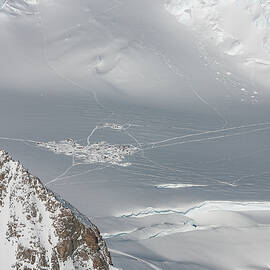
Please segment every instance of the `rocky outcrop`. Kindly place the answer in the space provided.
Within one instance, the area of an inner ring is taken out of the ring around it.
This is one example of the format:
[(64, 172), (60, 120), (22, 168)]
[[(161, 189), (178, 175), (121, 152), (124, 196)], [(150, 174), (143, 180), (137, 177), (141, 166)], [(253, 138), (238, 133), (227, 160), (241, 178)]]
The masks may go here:
[(102, 238), (97, 227), (86, 217), (68, 203), (42, 185), (39, 179), (33, 176), (18, 162), (13, 161), (6, 152), (0, 150), (0, 258), (2, 269), (31, 270), (47, 270), (51, 269), (56, 270), (90, 270), (94, 269), (101, 270), (106, 270), (113, 269), (111, 258), (105, 243)]

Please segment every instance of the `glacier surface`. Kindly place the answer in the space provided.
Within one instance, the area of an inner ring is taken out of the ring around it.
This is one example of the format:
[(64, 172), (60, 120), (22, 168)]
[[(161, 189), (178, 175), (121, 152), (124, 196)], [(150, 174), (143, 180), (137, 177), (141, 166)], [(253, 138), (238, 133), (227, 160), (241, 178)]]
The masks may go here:
[(0, 145), (38, 176), (45, 185), (65, 198), (97, 224), (108, 244), (116, 267), (131, 270), (160, 270), (245, 269), (256, 270), (269, 268), (269, 231), (270, 227), (269, 184), (270, 133), (269, 58), (269, 1), (226, 1), (104, 0), (47, 0), (39, 1), (10, 0), (1, 2), (0, 19), (0, 60)]

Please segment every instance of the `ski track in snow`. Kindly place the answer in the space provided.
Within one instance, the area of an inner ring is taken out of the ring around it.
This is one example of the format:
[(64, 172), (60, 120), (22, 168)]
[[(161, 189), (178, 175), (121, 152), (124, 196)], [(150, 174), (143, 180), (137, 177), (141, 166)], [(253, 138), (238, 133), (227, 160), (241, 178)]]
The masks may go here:
[[(145, 173), (138, 172), (131, 168), (123, 168), (119, 167), (115, 169), (120, 170), (124, 172), (128, 172), (128, 173), (133, 175), (140, 176), (140, 179), (150, 180), (153, 181), (153, 179), (158, 179), (164, 182), (165, 181), (172, 181), (178, 183), (173, 185), (192, 185), (190, 184), (186, 183), (184, 184), (187, 180), (184, 176), (180, 176), (179, 173), (188, 173), (192, 175), (200, 178), (200, 182), (202, 180), (206, 180), (208, 184), (201, 185), (203, 184), (197, 184), (197, 186), (203, 187), (208, 187), (216, 183), (224, 186), (238, 187), (237, 182), (238, 183), (243, 179), (248, 177), (246, 176), (238, 178), (232, 182), (229, 182), (222, 179), (213, 178), (213, 177), (195, 172), (193, 168), (187, 168), (184, 170), (180, 170), (159, 164), (155, 162), (148, 158), (144, 157), (146, 160), (155, 165), (156, 166), (152, 166), (145, 164), (137, 164), (140, 166), (147, 167), (154, 170), (155, 174)], [(175, 175), (172, 176), (167, 174), (174, 171)], [(159, 172), (163, 175), (158, 175), (157, 172)], [(182, 184), (179, 184), (179, 180), (181, 180)], [(135, 163), (133, 163), (134, 166), (138, 165)], [(196, 186), (193, 182), (192, 186)], [(162, 185), (169, 185), (166, 183)], [(151, 185), (155, 187), (157, 186), (155, 185)], [(211, 183), (208, 182), (211, 181)]]
[[(184, 75), (174, 63), (163, 53), (154, 48), (147, 47), (140, 42), (138, 42), (139, 46), (151, 50), (154, 54), (160, 56), (170, 71), (171, 70), (176, 76), (183, 78), (183, 76), (193, 92), (198, 98), (203, 103), (211, 109), (221, 118), (224, 123), (222, 129), (216, 130), (212, 130), (203, 132), (196, 134), (191, 134), (184, 136), (176, 137), (161, 141), (157, 142), (151, 143), (152, 147), (150, 149), (163, 147), (167, 147), (178, 144), (191, 143), (200, 142), (210, 140), (214, 140), (232, 136), (240, 135), (245, 134), (252, 132), (256, 132), (265, 129), (257, 129), (253, 131), (238, 133), (230, 135), (218, 136), (207, 138), (187, 141), (183, 142), (179, 142), (158, 146), (155, 145), (168, 141), (172, 141), (178, 139), (182, 139), (186, 137), (198, 136), (204, 134), (213, 133), (230, 130), (238, 129), (248, 127), (246, 126), (242, 126), (225, 129), (228, 124), (228, 122), (221, 113), (204, 98), (203, 98), (193, 86), (192, 82), (187, 74)], [(102, 103), (98, 100), (96, 92), (92, 89), (87, 89), (79, 84), (73, 80), (61, 74), (51, 65), (48, 57), (47, 46), (47, 37), (44, 32), (45, 26), (44, 26), (40, 10), (38, 7), (39, 18), (42, 29), (42, 33), (44, 41), (44, 55), (49, 68), (58, 76), (62, 79), (85, 91), (89, 91), (90, 90), (93, 96), (98, 107), (106, 111), (106, 109)], [(140, 148), (142, 152), (142, 156), (144, 155), (144, 151), (149, 149), (142, 146), (143, 144), (138, 141), (136, 137), (127, 131), (126, 134), (133, 139)], [(87, 145), (90, 145), (90, 139), (95, 132), (99, 128), (95, 127), (91, 132), (87, 138)], [(119, 2), (118, 4), (104, 11), (104, 13), (109, 12), (113, 9), (118, 7), (123, 3)], [(195, 44), (195, 45), (201, 52), (204, 48), (201, 42), (199, 45)], [(63, 177), (62, 173), (59, 178), (58, 176), (56, 179)], [(115, 114), (115, 112), (110, 111), (111, 114)], [(68, 172), (70, 169), (69, 167), (66, 171)], [(207, 55), (205, 59), (208, 59)], [(181, 70), (184, 70), (183, 66)], [(219, 181), (221, 183), (225, 182)], [(203, 52), (206, 53), (206, 50)]]
[(127, 257), (128, 257), (137, 261), (145, 264), (151, 268), (155, 270), (163, 270), (163, 269), (158, 267), (151, 263), (145, 260), (135, 256), (128, 254), (124, 252), (113, 249), (109, 249), (110, 252), (115, 254), (120, 255)]
[[(184, 68), (179, 69), (177, 65), (172, 62), (166, 55), (155, 48), (147, 47), (139, 41), (137, 41), (139, 46), (148, 50), (152, 51), (155, 55), (159, 56), (168, 68), (172, 72), (177, 76), (185, 79), (195, 95), (205, 104), (210, 108), (223, 120), (224, 124), (221, 129), (213, 130), (182, 136), (170, 138), (155, 142), (150, 143), (151, 147), (143, 147), (143, 143), (140, 143), (134, 135), (127, 131), (126, 134), (133, 139), (141, 150), (143, 155), (145, 150), (171, 146), (180, 144), (201, 142), (205, 141), (221, 139), (223, 138), (267, 130), (269, 127), (244, 132), (240, 132), (232, 134), (204, 138), (202, 139), (195, 139), (187, 141), (171, 143), (170, 144), (158, 145), (163, 143), (173, 141), (190, 137), (232, 130), (249, 127), (255, 127), (269, 123), (262, 123), (251, 125), (241, 126), (224, 129), (228, 124), (227, 120), (223, 116), (223, 115), (204, 98), (198, 92), (193, 86), (188, 74), (184, 74)], [(44, 42), (44, 57), (48, 66), (52, 71), (55, 74), (61, 79), (66, 81), (84, 91), (91, 92), (96, 103), (99, 108), (111, 114), (115, 114), (115, 112), (108, 110), (100, 101), (97, 96), (97, 93), (93, 89), (85, 88), (70, 78), (58, 72), (50, 62), (47, 49), (48, 45), (47, 37), (45, 33), (45, 28), (39, 6), (37, 4), (37, 13), (34, 14), (41, 26), (41, 29)], [(205, 46), (202, 42), (195, 45), (204, 56), (203, 60), (205, 61), (211, 59), (207, 53)], [(25, 139), (18, 139), (14, 138), (0, 137), (0, 139), (28, 143), (37, 143), (37, 141)], [(51, 181), (58, 179), (62, 179), (76, 164), (73, 164), (66, 169), (63, 173)], [(119, 1), (116, 2), (118, 3), (100, 14), (105, 14), (115, 8), (120, 7), (123, 3)], [(98, 128), (97, 125), (91, 132), (87, 138), (87, 145), (90, 146), (90, 139)], [(230, 80), (231, 76), (224, 76), (224, 80)], [(2, 9), (7, 4), (8, 0), (3, 2)], [(216, 64), (220, 64), (215, 59), (211, 61)], [(240, 86), (240, 82), (236, 82), (238, 88)], [(210, 70), (211, 66), (211, 62), (208, 67)], [(39, 14), (39, 17), (36, 15)], [(76, 28), (77, 26), (72, 27)]]
[[(221, 59), (223, 59), (224, 51), (216, 50), (214, 51), (209, 48), (213, 46), (212, 34), (205, 35), (205, 31), (201, 29), (201, 23), (197, 24), (196, 20), (189, 26), (194, 35), (198, 41), (194, 44), (197, 48), (201, 55), (201, 62), (213, 79), (222, 82), (226, 88), (228, 93), (231, 93), (227, 97), (235, 94), (236, 91), (232, 92), (232, 86), (237, 92), (241, 94), (241, 102), (255, 104), (259, 101), (257, 96), (260, 92), (259, 86), (256, 86), (255, 77), (255, 66), (249, 66), (250, 74), (248, 77), (249, 86), (242, 78), (237, 77), (221, 63)], [(206, 18), (205, 17), (207, 27), (210, 27), (210, 33), (213, 29), (214, 32), (219, 29), (224, 35), (223, 27), (219, 28), (218, 23), (214, 17), (215, 10), (209, 15), (211, 16)], [(246, 61), (250, 60), (251, 64), (252, 63), (256, 62), (257, 58), (253, 58), (246, 55)], [(180, 19), (178, 23), (186, 24), (187, 22)], [(231, 37), (229, 33), (225, 34), (225, 39)], [(165, 8), (171, 13), (171, 9), (168, 9), (168, 5), (165, 4)], [(217, 44), (214, 45), (215, 47), (221, 45), (218, 43), (223, 41), (219, 40)], [(212, 3), (214, 8), (217, 3)], [(254, 4), (254, 1), (246, 1)], [(184, 10), (182, 10), (182, 14), (186, 14)], [(268, 17), (265, 13), (262, 17)], [(172, 12), (173, 15), (177, 17), (177, 15)], [(193, 15), (196, 17), (196, 11)], [(201, 14), (205, 14), (203, 10)], [(217, 31), (215, 35), (218, 35)], [(266, 66), (268, 63), (266, 60)], [(176, 6), (178, 4), (175, 2)], [(265, 18), (265, 23), (267, 20)]]
[(266, 122), (264, 123), (252, 124), (248, 125), (236, 126), (238, 127), (224, 128), (215, 130), (205, 131), (199, 133), (191, 134), (186, 135), (172, 138), (169, 138), (164, 140), (153, 142), (148, 143), (151, 145), (155, 145), (160, 144), (166, 142), (172, 141), (177, 139), (181, 139), (189, 137), (191, 137), (208, 134), (214, 133), (218, 133), (228, 131), (234, 130), (247, 128), (252, 127), (256, 127), (264, 125), (270, 125), (270, 122)]
[[(37, 5), (37, 12), (39, 15), (39, 17), (36, 16), (39, 23), (40, 23), (43, 40), (44, 45), (43, 46), (43, 50), (44, 58), (46, 61), (47, 65), (51, 71), (55, 74), (61, 79), (84, 91), (88, 93), (89, 91), (91, 92), (98, 107), (106, 112), (108, 112), (105, 107), (100, 101), (97, 96), (97, 93), (93, 89), (84, 87), (70, 78), (58, 72), (51, 64), (49, 60), (47, 47), (48, 47), (47, 35), (45, 33), (45, 28), (42, 17), (41, 12), (39, 8), (39, 5)], [(72, 160), (73, 158), (72, 165), (69, 167), (62, 173), (55, 178), (49, 181), (46, 185), (54, 183), (59, 180), (64, 179), (68, 172), (78, 165), (79, 164), (74, 164), (74, 157), (73, 155)], [(90, 146), (90, 140), (93, 135), (97, 129), (103, 128), (105, 127), (100, 127), (96, 126), (90, 133), (87, 138), (87, 146)], [(118, 2), (118, 4), (107, 10), (104, 13), (108, 12), (122, 4), (121, 2)], [(130, 137), (134, 140), (135, 140), (139, 147), (139, 144), (136, 138), (129, 133), (127, 133), (129, 137)], [(110, 111), (109, 112), (110, 115), (114, 115), (115, 113), (116, 112)], [(88, 170), (89, 173), (93, 170)], [(31, 142), (33, 141), (28, 141)]]
[[(112, 164), (103, 165), (100, 167), (93, 168), (74, 174), (68, 175), (76, 167), (86, 163), (76, 163), (76, 156), (72, 155), (72, 160), (71, 165), (60, 174), (46, 183), (46, 186), (53, 184), (58, 184), (62, 181), (90, 173), (94, 171), (103, 170), (107, 168), (113, 168), (125, 172), (152, 180), (157, 179), (167, 183), (159, 184), (153, 184), (152, 187), (163, 189), (191, 188), (196, 187), (204, 188), (209, 186), (213, 183), (235, 187), (244, 179), (264, 175), (270, 173), (270, 171), (262, 172), (258, 174), (254, 174), (241, 176), (231, 182), (221, 179), (217, 179), (204, 174), (197, 173), (191, 168), (184, 168), (181, 170), (167, 166), (162, 165), (146, 157), (145, 154), (148, 150), (152, 150), (190, 143), (191, 144), (223, 139), (230, 137), (244, 135), (257, 132), (265, 131), (270, 129), (270, 122), (243, 125), (226, 128), (229, 124), (228, 120), (224, 116), (215, 106), (209, 103), (207, 99), (200, 94), (199, 90), (195, 88), (188, 74), (184, 74), (183, 67), (181, 69), (175, 64), (163, 53), (154, 48), (151, 48), (139, 43), (140, 46), (151, 51), (162, 59), (163, 62), (168, 68), (176, 76), (184, 80), (197, 98), (211, 110), (215, 113), (222, 122), (221, 128), (214, 130), (199, 130), (194, 128), (176, 127), (170, 127), (174, 129), (186, 130), (194, 133), (181, 136), (177, 136), (161, 140), (148, 143), (141, 142), (129, 128), (132, 124), (126, 123), (122, 125), (127, 127), (115, 131), (125, 133), (135, 143), (141, 157), (141, 164), (137, 163), (133, 163), (131, 167), (125, 168), (119, 167)], [(163, 209), (149, 208), (119, 215), (117, 218), (143, 218), (149, 216), (175, 214), (180, 214), (188, 217), (193, 214), (197, 211), (206, 213), (210, 211), (249, 211), (253, 210), (260, 211), (265, 210), (270, 212), (270, 204), (267, 202), (230, 202), (208, 201), (184, 210), (180, 208)], [(105, 119), (109, 118), (114, 115), (117, 120), (117, 114), (106, 107), (102, 103), (99, 99), (96, 90), (84, 87), (77, 82), (59, 72), (51, 63), (48, 56), (48, 43), (45, 28), (39, 7), (37, 7), (39, 16), (38, 21), (40, 22), (44, 45), (43, 52), (47, 65), (51, 71), (61, 79), (78, 88), (87, 93), (90, 92), (98, 108), (109, 115), (93, 128), (86, 138), (82, 138), (86, 143), (86, 147), (90, 147), (92, 143), (91, 139), (98, 130), (109, 128), (109, 126), (104, 126)], [(215, 60), (208, 55), (203, 43), (196, 45), (201, 52), (205, 56), (201, 61), (208, 61), (207, 68), (211, 74), (215, 74), (215, 70), (210, 70), (213, 65), (219, 66), (220, 72), (217, 76), (228, 88), (232, 85), (236, 89), (246, 89), (250, 95), (254, 91), (259, 92), (251, 77), (251, 84), (255, 89), (250, 89), (231, 75), (227, 76), (227, 71)], [(178, 173), (192, 172), (193, 175), (212, 182), (206, 185), (200, 184), (179, 183), (179, 179), (183, 178)], [(161, 270), (163, 269), (143, 259), (115, 249), (110, 249), (111, 253), (127, 257), (144, 264), (155, 270)], [(1, 137), (0, 140), (5, 140), (13, 142), (24, 143), (31, 147), (41, 142), (30, 139)], [(109, 235), (109, 233), (107, 238), (119, 237), (136, 232), (133, 230), (129, 232), (119, 232)], [(133, 170), (136, 165), (140, 168), (147, 167), (153, 171), (153, 173), (143, 173)], [(169, 233), (181, 232), (181, 230), (161, 231), (153, 237), (159, 237)], [(101, 15), (120, 7), (122, 3), (118, 2), (119, 3), (103, 11)], [(200, 227), (190, 226), (190, 230), (209, 229), (218, 227), (218, 226)], [(228, 134), (213, 136), (212, 135), (226, 132), (233, 132), (232, 134)], [(176, 175), (164, 177), (167, 172), (174, 173)], [(0, 9), (3, 9), (7, 4), (8, 0), (5, 0)], [(209, 137), (195, 139), (196, 137), (210, 135)], [(249, 154), (251, 156), (260, 151), (256, 151)], [(238, 158), (246, 157), (248, 155), (244, 155)], [(180, 141), (187, 138), (189, 140)], [(219, 160), (212, 162), (221, 162)]]
[[(152, 143), (152, 146), (144, 149), (144, 151), (154, 149), (178, 145), (189, 143), (194, 143), (206, 141), (213, 140), (222, 139), (227, 137), (231, 137), (235, 136), (244, 135), (261, 131), (269, 130), (270, 128), (270, 127), (264, 127), (266, 128), (262, 128), (249, 131), (244, 132), (240, 132), (232, 134), (227, 135), (223, 135), (211, 137), (200, 139), (195, 139), (187, 141), (177, 142), (163, 145), (157, 146), (155, 146), (155, 143)], [(173, 138), (171, 139), (166, 140), (174, 140), (177, 138)], [(186, 137), (188, 136), (183, 136)]]
[(232, 161), (240, 159), (245, 159), (243, 158), (251, 157), (257, 154), (270, 151), (270, 147), (265, 148), (264, 146), (264, 148), (259, 150), (248, 153), (249, 154), (240, 155), (236, 157), (229, 157), (216, 160), (212, 161), (204, 162), (207, 164), (212, 164), (228, 161)]
[(156, 55), (161, 58), (170, 71), (178, 77), (186, 82), (193, 93), (198, 99), (215, 113), (223, 122), (222, 128), (225, 128), (228, 124), (228, 122), (220, 111), (208, 102), (199, 92), (193, 85), (192, 81), (189, 74), (184, 74), (186, 73), (184, 67), (181, 67), (181, 72), (179, 69), (177, 65), (176, 65), (163, 53), (154, 48), (148, 47), (143, 44), (142, 43), (137, 41), (138, 45), (142, 48), (147, 49), (151, 51)]
[(111, 167), (111, 165), (107, 166), (103, 166), (99, 168), (96, 168), (90, 169), (80, 173), (72, 175), (68, 175), (67, 177), (67, 173), (73, 169), (74, 167), (79, 165), (78, 163), (67, 168), (63, 173), (59, 175), (55, 178), (46, 183), (45, 186), (47, 186), (56, 182), (62, 181), (63, 180), (80, 176), (87, 174), (93, 171), (103, 170), (107, 168)]
[[(204, 141), (215, 140), (233, 136), (237, 136), (252, 133), (266, 130), (270, 129), (270, 127), (268, 127), (257, 129), (256, 128), (249, 131), (238, 132), (232, 134), (208, 137), (201, 139), (196, 139), (168, 144), (157, 146), (154, 144), (160, 144), (165, 142), (172, 141), (177, 139), (186, 138), (202, 135), (215, 133), (220, 132), (235, 130), (261, 126), (269, 125), (270, 123), (260, 123), (256, 124), (246, 125), (230, 128), (224, 129), (219, 129), (215, 131), (212, 130), (199, 133), (184, 135), (185, 136), (176, 137), (156, 142), (150, 143), (153, 146), (149, 147), (144, 147), (142, 143), (137, 140), (135, 136), (130, 134), (127, 130), (123, 131), (134, 140), (139, 148), (139, 151), (144, 151), (157, 148), (180, 144), (202, 142)], [(85, 163), (75, 163), (75, 157), (73, 154), (72, 159), (72, 164), (59, 175), (53, 179), (46, 184), (51, 184), (66, 178), (65, 176), (75, 167), (79, 165)], [(238, 186), (235, 184), (248, 176), (241, 177), (236, 180), (232, 183), (218, 179), (213, 178), (202, 174), (194, 173), (194, 175), (197, 175), (209, 180), (213, 179), (212, 180), (218, 183), (231, 186)], [(10, 141), (27, 143), (29, 145), (35, 144), (39, 144), (40, 142), (30, 139), (13, 138), (5, 137), (0, 137), (0, 140), (6, 140)], [(150, 162), (154, 164), (155, 168), (158, 168), (166, 171), (173, 171), (177, 173), (187, 171), (186, 168), (183, 170), (179, 170), (158, 164), (152, 160), (148, 159), (144, 156), (141, 156)], [(131, 169), (124, 168), (123, 170), (132, 174), (157, 178), (164, 179), (164, 177), (156, 175), (136, 172)], [(100, 127), (96, 126), (89, 135), (86, 140), (88, 147), (90, 144), (90, 139), (96, 130), (108, 127)], [(170, 180), (178, 180), (182, 177), (175, 177)], [(74, 177), (80, 175), (82, 174), (74, 174)], [(71, 178), (73, 176), (67, 176), (67, 178)], [(92, 170), (87, 170), (87, 172), (91, 172)], [(144, 164), (145, 167), (150, 165)], [(167, 176), (167, 180), (171, 179)], [(86, 173), (84, 172), (81, 173), (84, 174)]]

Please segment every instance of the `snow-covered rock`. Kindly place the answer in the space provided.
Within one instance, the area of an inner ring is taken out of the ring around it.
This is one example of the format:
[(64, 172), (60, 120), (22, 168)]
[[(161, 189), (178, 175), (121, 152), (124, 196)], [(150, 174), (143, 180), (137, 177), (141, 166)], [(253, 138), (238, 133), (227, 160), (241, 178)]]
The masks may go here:
[(88, 218), (83, 215), (68, 203), (43, 186), (39, 179), (31, 174), (18, 162), (13, 161), (6, 152), (0, 150), (0, 259), (1, 269), (18, 269), (36, 270), (40, 269), (47, 270), (51, 269), (56, 270), (68, 270), (77, 269), (81, 270), (92, 269), (104, 270), (115, 269), (112, 265), (111, 258), (105, 243), (102, 238), (97, 227), (90, 222)]
[(35, 11), (35, 7), (38, 3), (38, 0), (3, 0), (1, 1), (0, 2), (0, 11), (3, 11), (14, 16), (22, 15), (24, 14), (29, 15), (33, 15)]
[[(267, 0), (206, 0), (167, 0), (165, 4), (166, 9), (173, 15), (175, 15), (178, 21), (183, 24), (193, 28), (204, 38), (220, 48), (222, 52), (230, 56), (241, 56), (246, 65), (268, 65), (270, 58), (270, 2)], [(260, 61), (247, 61), (249, 57), (260, 59)]]

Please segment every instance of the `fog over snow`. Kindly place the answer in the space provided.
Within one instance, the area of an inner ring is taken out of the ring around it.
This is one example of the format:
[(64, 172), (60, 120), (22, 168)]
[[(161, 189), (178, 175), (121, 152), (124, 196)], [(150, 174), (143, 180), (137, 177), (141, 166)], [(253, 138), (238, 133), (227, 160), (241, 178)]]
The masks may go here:
[(0, 149), (4, 149), (41, 179), (48, 188), (59, 194), (92, 220), (98, 226), (110, 250), (115, 267), (125, 270), (218, 270), (256, 270), (269, 269), (270, 230), (269, 169), (270, 147), (269, 141), (270, 129), (270, 2), (266, 0), (81, 0), (0, 0)]

